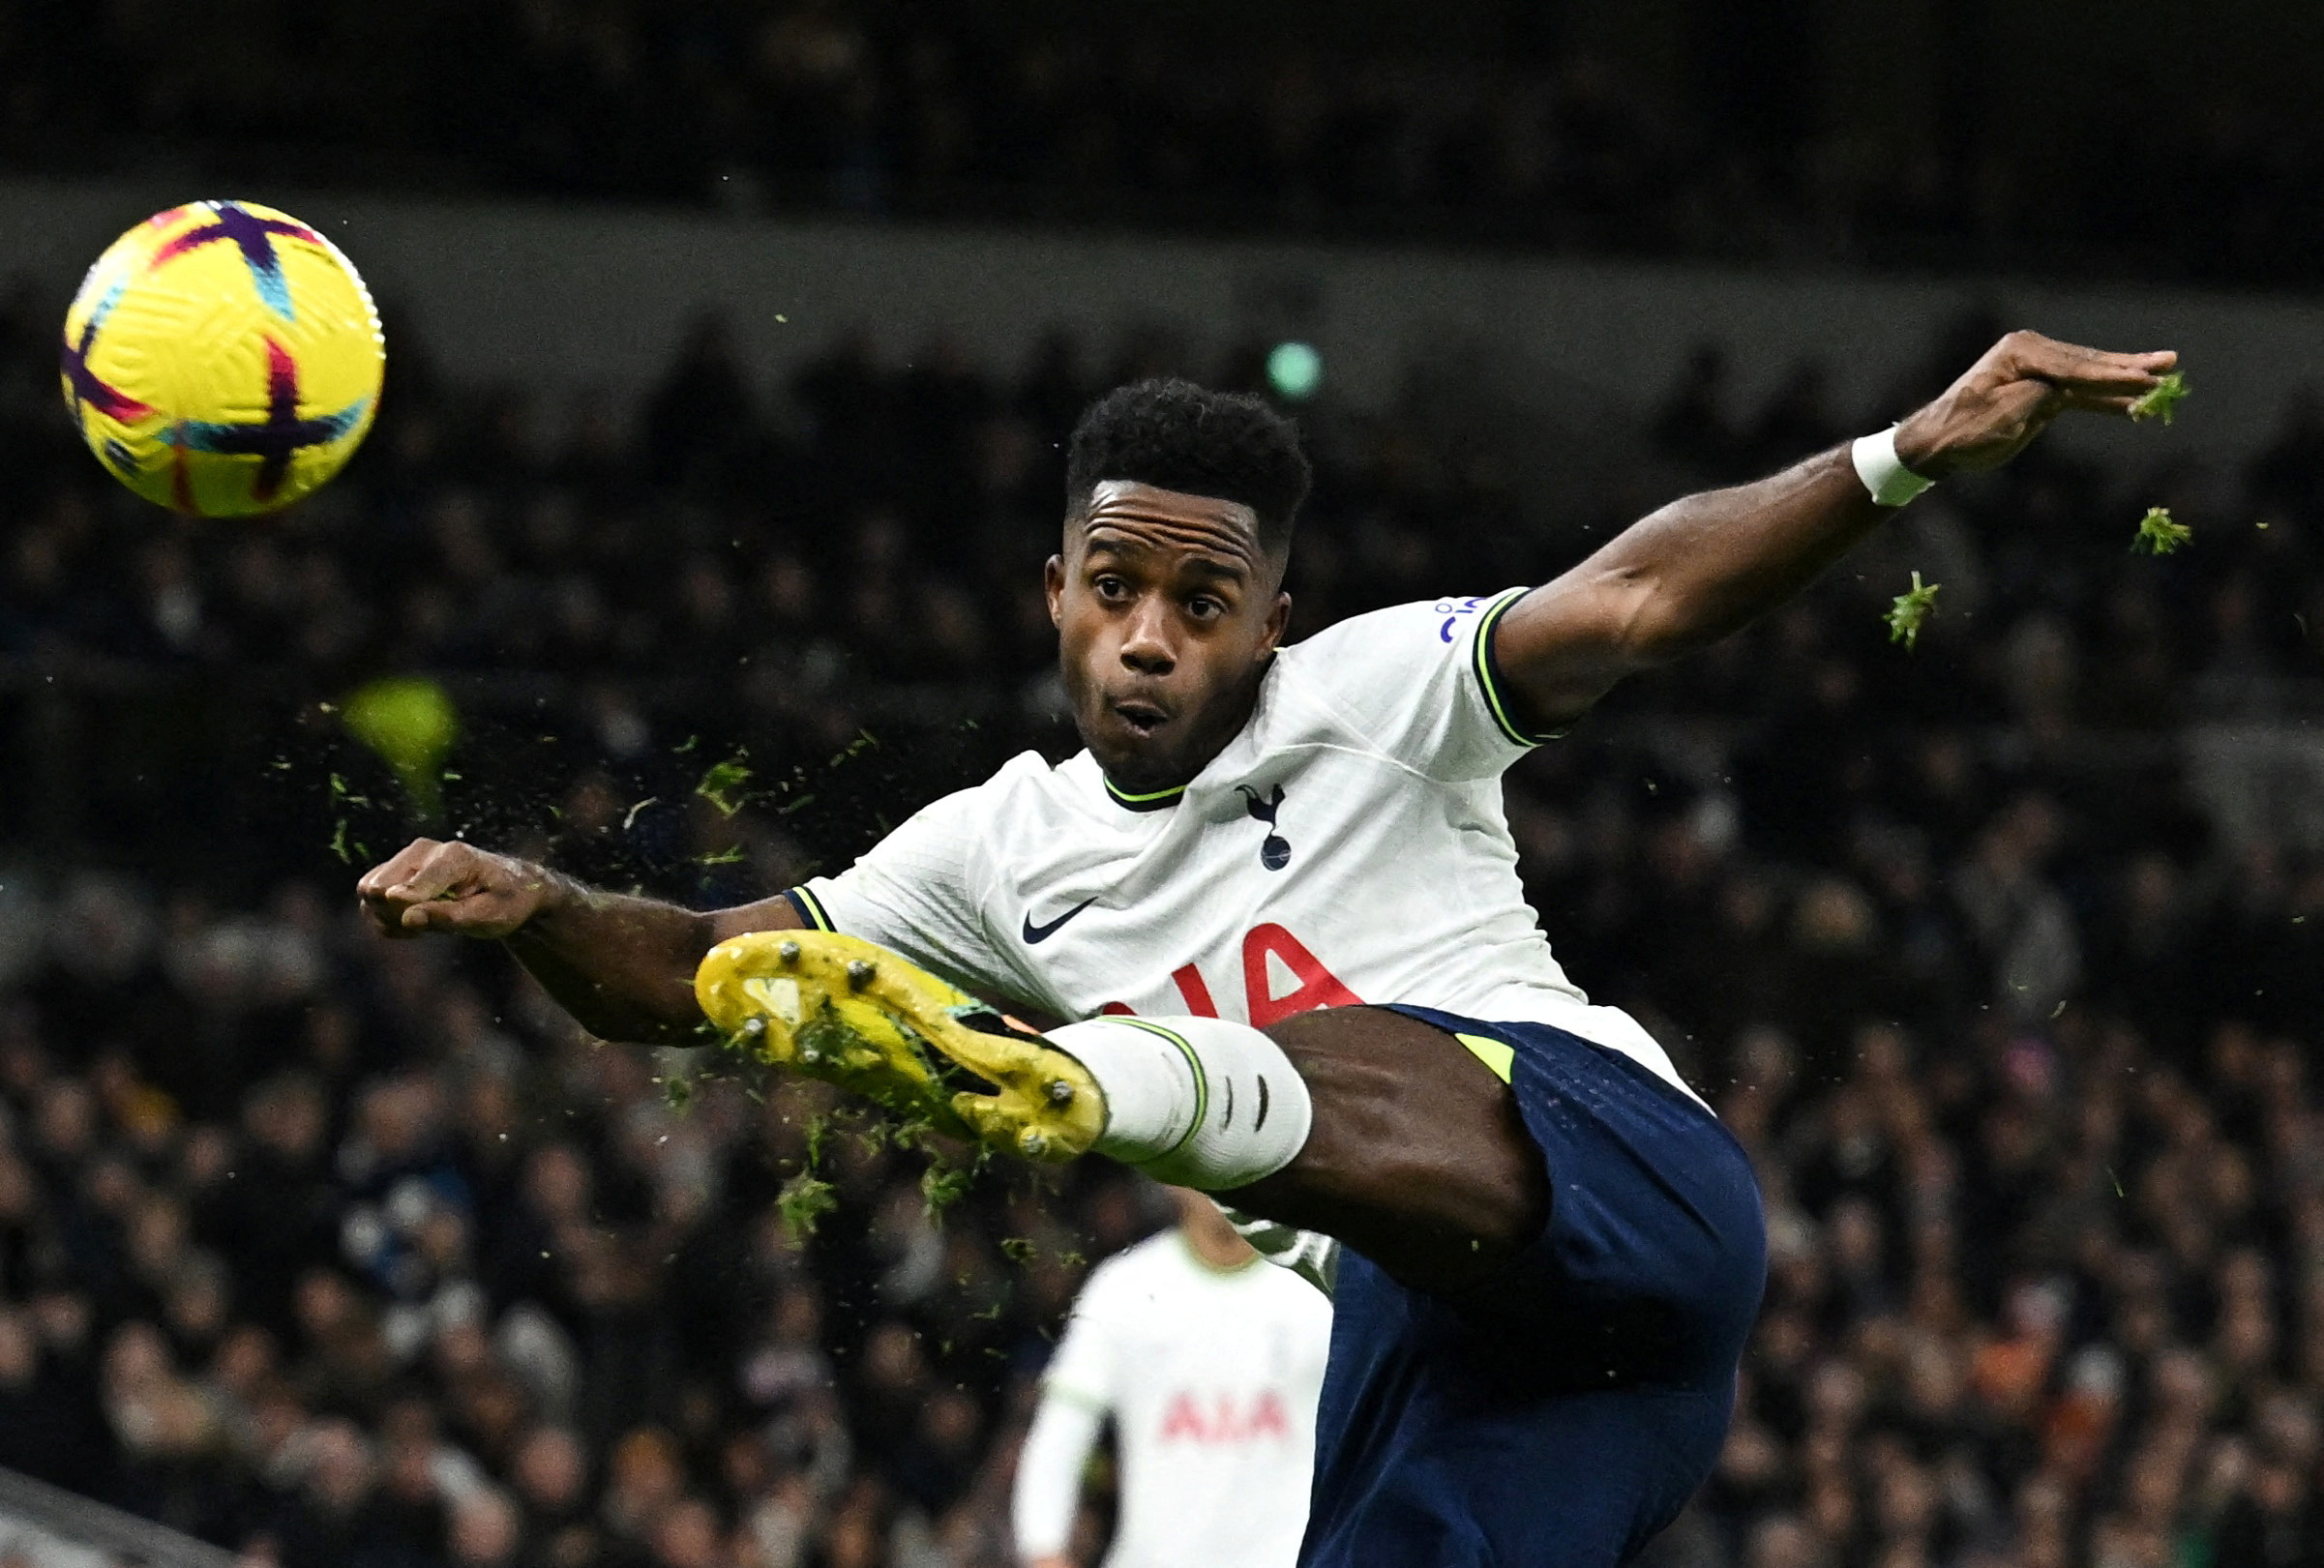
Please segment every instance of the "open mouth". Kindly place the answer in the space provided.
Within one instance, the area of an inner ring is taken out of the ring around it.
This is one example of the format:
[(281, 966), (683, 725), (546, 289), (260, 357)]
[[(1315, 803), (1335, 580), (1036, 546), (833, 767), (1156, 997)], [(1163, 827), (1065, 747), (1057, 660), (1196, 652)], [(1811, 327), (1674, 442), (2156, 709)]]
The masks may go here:
[(1111, 706), (1117, 718), (1136, 734), (1143, 738), (1149, 736), (1168, 721), (1169, 715), (1161, 708), (1151, 703), (1136, 699), (1115, 701)]

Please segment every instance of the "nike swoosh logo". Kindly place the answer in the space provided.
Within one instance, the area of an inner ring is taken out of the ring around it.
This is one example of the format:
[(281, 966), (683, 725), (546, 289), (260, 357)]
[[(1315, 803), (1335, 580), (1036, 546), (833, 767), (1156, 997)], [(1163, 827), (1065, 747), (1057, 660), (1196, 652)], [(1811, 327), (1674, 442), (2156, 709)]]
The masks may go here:
[(1037, 944), (1045, 940), (1069, 921), (1095, 902), (1097, 898), (1091, 897), (1045, 925), (1035, 925), (1028, 911), (1024, 918), (1022, 935), (1027, 944)]

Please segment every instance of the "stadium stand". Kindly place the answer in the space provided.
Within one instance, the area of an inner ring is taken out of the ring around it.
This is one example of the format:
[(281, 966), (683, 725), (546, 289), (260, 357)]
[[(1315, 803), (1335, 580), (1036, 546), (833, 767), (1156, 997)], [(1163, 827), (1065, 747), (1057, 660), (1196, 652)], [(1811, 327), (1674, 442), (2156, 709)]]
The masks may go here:
[[(772, 398), (699, 339), (642, 410), (542, 410), (395, 362), (380, 429), (343, 482), (283, 523), (190, 529), (139, 508), (93, 468), (55, 409), (46, 300), (0, 315), (0, 488), (16, 509), (0, 573), (0, 1462), (286, 1568), (983, 1568), (1006, 1562), (1005, 1486), (1032, 1378), (1085, 1267), (1162, 1219), (1125, 1178), (987, 1173), (933, 1221), (927, 1162), (801, 1087), (760, 1084), (720, 1061), (586, 1041), (491, 953), (375, 941), (355, 925), (348, 866), (405, 820), (392, 777), (341, 734), (326, 705), (373, 672), (439, 673), (468, 725), (447, 810), (476, 837), (692, 899), (760, 890), (847, 857), (919, 800), (1022, 746), (1060, 747), (1033, 573), (1057, 527), (1058, 431), (1105, 380), (1165, 367), (1248, 383), (1251, 364), (1173, 366), (1166, 345), (1043, 345), (1011, 382), (840, 348)], [(1854, 568), (1751, 636), (1644, 683), (1510, 776), (1510, 808), (1544, 925), (1583, 985), (1649, 1020), (1752, 1150), (1768, 1192), (1776, 1264), (1720, 1474), (1655, 1560), (1752, 1568), (2311, 1563), (2324, 1552), (2324, 1105), (2311, 1079), (2324, 939), (2324, 832), (2291, 788), (2312, 764), (2324, 425), (2311, 404), (2243, 472), (2099, 473), (2043, 449), (1993, 480), (1946, 488)], [(1293, 585), (1307, 628), (1386, 602), (1535, 579), (1613, 523), (1511, 482), (1505, 453), (1410, 406), (1361, 413), (1322, 403), (1304, 413), (1322, 473)], [(1860, 428), (1804, 375), (1744, 423), (1722, 415), (1710, 355), (1642, 437), (1633, 500), (1764, 467)], [(1891, 646), (1879, 614), (1912, 568), (1946, 585), (1917, 652)], [(778, 1201), (817, 1139), (836, 1204), (801, 1241)], [(2192, 547), (2160, 561), (2125, 550), (2140, 509), (2166, 502), (2196, 528)], [(756, 794), (730, 814), (697, 786), (740, 752)]]
[[(718, 0), (513, 0), (395, 8), (201, 3), (163, 27), (136, 5), (39, 9), (13, 20), (0, 85), (0, 168), (86, 175), (167, 166), (189, 178), (634, 199), (694, 206), (1459, 241), (1607, 254), (1829, 261), (1908, 268), (1984, 266), (2295, 285), (2313, 275), (2324, 140), (2297, 62), (2313, 60), (2313, 32), (2252, 14), (2214, 37), (2137, 16), (2109, 18), (2128, 43), (2101, 68), (2053, 40), (2043, 93), (2004, 72), (2041, 36), (2004, 28), (1975, 4), (1932, 8), (1917, 34), (1864, 7), (1856, 55), (1841, 55), (1807, 8), (1676, 4), (1657, 15), (1670, 39), (1626, 56), (1594, 45), (1585, 7), (1474, 3), (1430, 8), (1431, 25), (1380, 34), (1377, 7), (1179, 7), (1181, 26), (1151, 11), (1001, 5), (966, 9), (862, 0), (773, 7)], [(1898, 99), (1932, 102), (1917, 124), (1865, 106), (1880, 91), (1844, 78), (1871, 69)], [(2199, 72), (2199, 56), (2241, 39), (2227, 71)], [(2026, 98), (2071, 106), (2021, 125)], [(1680, 58), (1679, 69), (1641, 70), (1640, 52)]]

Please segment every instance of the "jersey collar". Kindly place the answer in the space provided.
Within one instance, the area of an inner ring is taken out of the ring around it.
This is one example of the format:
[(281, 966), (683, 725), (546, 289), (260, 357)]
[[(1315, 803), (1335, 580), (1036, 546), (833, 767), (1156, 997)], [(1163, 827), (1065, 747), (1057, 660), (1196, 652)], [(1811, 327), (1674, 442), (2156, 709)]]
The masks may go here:
[(1108, 798), (1120, 807), (1133, 812), (1147, 812), (1161, 810), (1174, 806), (1183, 797), (1187, 786), (1182, 784), (1149, 792), (1134, 793), (1122, 790), (1101, 773), (1101, 780)]

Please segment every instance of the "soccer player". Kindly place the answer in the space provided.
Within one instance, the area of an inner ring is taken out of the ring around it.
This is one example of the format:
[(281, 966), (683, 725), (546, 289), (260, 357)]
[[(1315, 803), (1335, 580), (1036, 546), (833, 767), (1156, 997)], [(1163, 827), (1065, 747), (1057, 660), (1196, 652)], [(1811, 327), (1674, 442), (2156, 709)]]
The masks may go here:
[(1304, 1524), (1314, 1450), (1315, 1415), (1328, 1349), (1330, 1312), (1325, 1297), (1287, 1271), (1266, 1266), (1210, 1199), (1186, 1188), (1171, 1188), (1180, 1225), (1106, 1260), (1090, 1276), (1044, 1378), (1042, 1401), (1018, 1461), (1012, 1512), (1019, 1555), (1026, 1568), (1075, 1568), (1066, 1552), (1087, 1460), (1105, 1417), (1115, 1421), (1118, 1463), (1117, 1521), (1104, 1568), (1294, 1568)]
[[(1524, 902), (1497, 776), (1624, 677), (1724, 636), (1791, 597), (1927, 484), (2008, 460), (2064, 410), (2126, 415), (2177, 357), (2100, 352), (2014, 332), (1902, 423), (1758, 481), (1672, 502), (1546, 584), (1359, 615), (1285, 648), (1284, 569), (1309, 473), (1291, 427), (1260, 402), (1161, 381), (1119, 388), (1089, 408), (1071, 439), (1062, 547), (1045, 576), (1083, 753), (1055, 768), (1030, 754), (910, 818), (844, 874), (711, 914), (603, 892), (465, 843), (419, 841), (362, 877), (358, 894), (385, 931), (498, 937), (586, 1027), (612, 1040), (689, 1041), (704, 1018), (771, 1060), (860, 1090), (892, 1109), (1034, 1160), (1099, 1152), (1293, 1232), (1296, 1256), (1327, 1272), (1297, 1231), (1338, 1238), (1334, 1333), (1302, 1561), (1316, 1568), (1464, 1564), (1602, 1565), (1624, 1562), (1674, 1516), (1713, 1465), (1765, 1273), (1762, 1213), (1745, 1156), (1642, 1027), (1569, 983)], [(1039, 1037), (1016, 1029), (955, 985), (1068, 1022)]]

